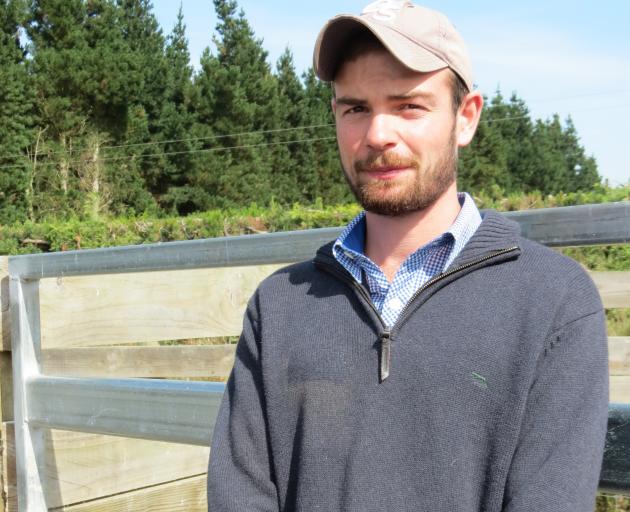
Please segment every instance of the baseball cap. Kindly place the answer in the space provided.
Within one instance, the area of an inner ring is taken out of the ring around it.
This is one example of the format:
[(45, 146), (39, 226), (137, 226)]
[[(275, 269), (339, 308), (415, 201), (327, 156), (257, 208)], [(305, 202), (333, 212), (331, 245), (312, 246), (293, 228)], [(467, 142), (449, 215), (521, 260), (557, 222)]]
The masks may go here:
[(343, 49), (358, 32), (366, 29), (373, 33), (393, 56), (408, 68), (420, 72), (429, 72), (449, 67), (463, 80), (469, 90), (473, 90), (473, 80), (472, 67), (464, 40), (445, 15), (437, 11), (402, 0), (380, 0), (367, 5), (360, 15), (342, 14), (331, 18), (320, 31), (315, 46), (313, 58), (314, 69), (319, 78), (324, 81), (333, 81)]

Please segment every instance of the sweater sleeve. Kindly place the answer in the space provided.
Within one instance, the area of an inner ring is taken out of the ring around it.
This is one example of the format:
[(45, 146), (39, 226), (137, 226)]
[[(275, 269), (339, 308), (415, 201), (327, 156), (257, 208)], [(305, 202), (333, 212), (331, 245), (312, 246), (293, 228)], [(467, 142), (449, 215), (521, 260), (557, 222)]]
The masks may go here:
[(605, 317), (597, 291), (588, 277), (584, 275), (581, 285), (572, 289), (565, 311), (572, 310), (573, 318), (553, 330), (546, 342), (538, 363), (537, 372), (527, 400), (519, 438), (508, 476), (504, 498), (504, 512), (592, 512), (595, 507), (595, 499), (602, 462), (607, 423), (608, 399), (608, 362)]
[(213, 512), (270, 512), (279, 510), (277, 495), (270, 459), (267, 429), (264, 407), (264, 399), (255, 309), (250, 302), (244, 321), (243, 332), (237, 345), (234, 367), (229, 378), (217, 418), (213, 435), (208, 474), (208, 511)]

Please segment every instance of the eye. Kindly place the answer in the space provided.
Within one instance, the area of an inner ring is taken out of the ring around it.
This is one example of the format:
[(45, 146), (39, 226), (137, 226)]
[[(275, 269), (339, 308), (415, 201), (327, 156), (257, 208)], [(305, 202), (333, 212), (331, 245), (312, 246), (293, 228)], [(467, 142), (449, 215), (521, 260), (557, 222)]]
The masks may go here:
[(400, 109), (403, 110), (426, 110), (426, 108), (421, 105), (412, 103), (409, 103), (401, 105)]
[(354, 114), (363, 113), (367, 110), (365, 106), (357, 105), (348, 109), (343, 113), (346, 114)]

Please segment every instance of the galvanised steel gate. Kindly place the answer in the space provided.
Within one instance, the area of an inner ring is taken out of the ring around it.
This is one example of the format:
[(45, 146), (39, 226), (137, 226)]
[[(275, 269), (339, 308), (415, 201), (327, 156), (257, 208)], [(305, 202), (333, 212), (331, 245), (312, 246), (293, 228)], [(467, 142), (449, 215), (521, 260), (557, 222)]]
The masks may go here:
[[(50, 277), (156, 271), (294, 262), (310, 258), (318, 247), (337, 236), (342, 228), (326, 228), (313, 230), (79, 251), (10, 257), (9, 261), (17, 472), (19, 510), (24, 511), (46, 511), (46, 504), (40, 471), (42, 464), (43, 429), (52, 428), (201, 445), (209, 445), (217, 411), (225, 384), (163, 380), (66, 378), (42, 374), (39, 311), (39, 280)], [(630, 202), (543, 209), (506, 213), (505, 216), (520, 223), (524, 236), (549, 246), (573, 246), (630, 243)], [(630, 405), (610, 404), (609, 429), (600, 485), (601, 490), (630, 494)]]

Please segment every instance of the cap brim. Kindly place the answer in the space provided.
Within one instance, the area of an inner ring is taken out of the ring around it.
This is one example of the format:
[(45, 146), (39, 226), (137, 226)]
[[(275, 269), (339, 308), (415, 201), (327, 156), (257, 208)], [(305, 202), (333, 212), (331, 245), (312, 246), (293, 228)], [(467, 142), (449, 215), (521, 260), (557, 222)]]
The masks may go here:
[(316, 42), (313, 58), (313, 66), (318, 77), (324, 81), (333, 81), (343, 50), (351, 39), (359, 32), (366, 29), (373, 33), (392, 55), (404, 65), (412, 70), (420, 72), (429, 72), (448, 67), (446, 62), (407, 37), (385, 25), (373, 23), (368, 19), (350, 15), (341, 15), (332, 19), (321, 31)]

